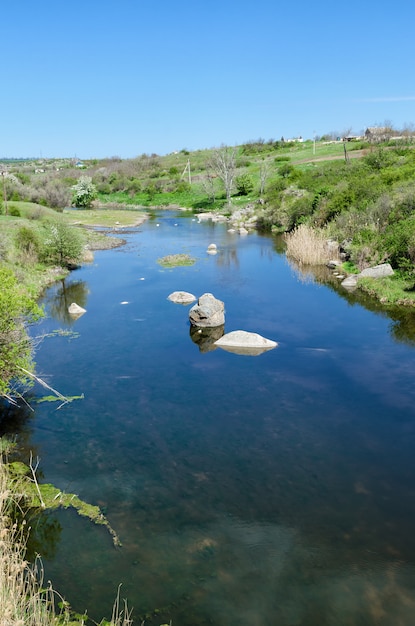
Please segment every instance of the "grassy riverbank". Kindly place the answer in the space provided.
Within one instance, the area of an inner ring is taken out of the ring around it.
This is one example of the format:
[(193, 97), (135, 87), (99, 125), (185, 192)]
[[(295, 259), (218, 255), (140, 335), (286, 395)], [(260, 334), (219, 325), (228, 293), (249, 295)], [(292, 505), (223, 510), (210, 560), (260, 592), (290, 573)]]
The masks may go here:
[[(68, 602), (53, 588), (51, 583), (44, 580), (42, 564), (39, 558), (33, 563), (26, 561), (26, 542), (29, 529), (25, 519), (28, 503), (38, 496), (42, 500), (42, 487), (20, 472), (12, 471), (17, 463), (9, 464), (0, 453), (0, 624), (6, 626), (61, 626), (66, 625), (79, 626), (86, 625), (88, 616), (77, 614), (72, 611)], [(117, 597), (111, 618), (100, 621), (100, 626), (127, 626), (132, 623), (128, 609)], [(49, 506), (45, 503), (42, 508)], [(18, 463), (19, 469), (23, 465)]]

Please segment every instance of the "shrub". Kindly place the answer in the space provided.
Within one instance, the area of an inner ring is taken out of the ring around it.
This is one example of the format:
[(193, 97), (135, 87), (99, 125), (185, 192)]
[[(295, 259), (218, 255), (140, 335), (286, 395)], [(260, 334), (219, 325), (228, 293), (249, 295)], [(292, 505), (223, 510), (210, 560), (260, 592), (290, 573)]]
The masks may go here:
[(11, 381), (15, 379), (22, 382), (26, 382), (26, 377), (20, 368), (31, 369), (31, 344), (21, 320), (24, 316), (29, 320), (37, 319), (41, 315), (41, 311), (34, 301), (28, 296), (17, 280), (12, 270), (5, 267), (0, 267), (0, 282), (1, 286), (0, 293), (0, 396), (10, 395), (11, 391)]
[(34, 229), (27, 226), (21, 226), (18, 230), (16, 234), (15, 239), (16, 246), (20, 251), (27, 252), (38, 252), (40, 247), (39, 237), (38, 236)]
[(191, 185), (186, 181), (179, 181), (175, 187), (174, 192), (175, 193), (186, 193), (190, 191), (191, 187)]
[(413, 216), (393, 224), (387, 227), (383, 236), (381, 246), (390, 259), (392, 265), (397, 268), (402, 268), (406, 270), (409, 262), (415, 263), (415, 217)]
[(71, 205), (71, 194), (69, 189), (62, 183), (58, 180), (52, 180), (46, 184), (44, 192), (44, 196), (48, 206), (52, 208), (58, 209), (62, 209)]
[(21, 214), (19, 208), (12, 204), (8, 206), (8, 213), (10, 216), (19, 217), (20, 217)]
[(293, 174), (295, 170), (294, 166), (289, 163), (285, 163), (279, 167), (278, 172), (282, 178), (287, 178)]
[(242, 196), (250, 194), (253, 190), (254, 184), (251, 178), (248, 174), (243, 174), (236, 178), (235, 183), (238, 195)]
[(92, 182), (92, 178), (88, 176), (81, 176), (77, 184), (72, 187), (73, 195), (72, 201), (75, 206), (81, 208), (89, 208), (91, 205), (93, 200), (97, 197), (97, 193), (95, 185)]

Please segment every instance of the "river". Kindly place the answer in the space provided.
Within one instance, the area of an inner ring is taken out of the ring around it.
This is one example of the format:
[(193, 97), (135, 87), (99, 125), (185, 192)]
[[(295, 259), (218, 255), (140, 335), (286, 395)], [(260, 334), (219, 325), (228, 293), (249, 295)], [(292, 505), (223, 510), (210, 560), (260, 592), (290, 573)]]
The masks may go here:
[[(35, 522), (32, 546), (42, 554), (46, 576), (79, 613), (85, 611), (96, 620), (109, 616), (119, 584), (137, 623), (180, 626), (255, 626), (412, 625), (415, 621), (415, 493), (415, 409), (413, 313), (394, 319), (357, 295), (343, 293), (340, 287), (299, 272), (288, 263), (277, 239), (255, 233), (244, 237), (227, 232), (226, 226), (162, 211), (138, 228), (124, 230), (125, 246), (95, 253), (95, 262), (71, 273), (70, 277), (48, 289), (42, 301), (48, 316), (33, 328), (33, 334), (44, 336), (36, 351), (37, 374), (64, 395), (85, 395), (57, 410), (56, 403), (31, 403), (35, 410), (11, 411), (1, 423), (2, 432), (16, 433), (21, 446), (40, 458), (41, 479), (101, 507), (123, 544), (115, 549), (108, 531), (68, 510), (44, 514)], [(187, 306), (173, 304), (166, 297), (178, 289), (200, 296), (207, 291), (225, 302), (226, 332), (239, 329), (256, 332), (278, 342), (278, 347), (258, 356), (243, 356), (213, 348), (207, 337), (191, 333)], [(193, 266), (164, 269), (157, 261), (161, 256), (185, 252), (197, 260)], [(84, 306), (87, 313), (75, 321), (66, 312), (72, 301)], [(209, 243), (217, 244), (218, 255), (206, 253)], [(35, 386), (33, 401), (46, 392)]]

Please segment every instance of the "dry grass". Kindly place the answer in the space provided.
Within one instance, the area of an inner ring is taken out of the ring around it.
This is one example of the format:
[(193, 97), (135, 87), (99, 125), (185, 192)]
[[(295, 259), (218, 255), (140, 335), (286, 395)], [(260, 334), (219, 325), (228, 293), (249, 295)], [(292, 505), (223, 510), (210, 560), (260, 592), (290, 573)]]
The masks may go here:
[(53, 620), (49, 607), (53, 605), (53, 599), (50, 588), (43, 592), (42, 585), (42, 577), (38, 563), (31, 567), (24, 559), (25, 551), (24, 526), (19, 527), (11, 522), (10, 514), (15, 501), (15, 496), (10, 488), (6, 467), (0, 460), (0, 554), (1, 558), (0, 573), (0, 624), (10, 626), (25, 626), (29, 624), (35, 626), (51, 626)]
[(338, 246), (330, 243), (325, 232), (321, 230), (315, 229), (303, 223), (290, 233), (285, 234), (285, 239), (287, 247), (286, 252), (287, 256), (304, 265), (325, 265), (330, 260), (338, 260)]
[[(72, 614), (69, 604), (52, 588), (51, 582), (44, 586), (43, 567), (39, 557), (33, 565), (25, 561), (27, 528), (24, 521), (20, 525), (12, 521), (14, 517), (13, 513), (21, 500), (22, 494), (18, 493), (19, 483), (12, 482), (8, 471), (8, 467), (0, 455), (0, 626), (62, 626), (67, 623), (73, 626), (85, 626), (88, 616)], [(104, 620), (100, 623), (106, 626), (128, 626), (132, 625), (131, 614), (125, 602), (120, 602), (119, 589), (110, 621)]]

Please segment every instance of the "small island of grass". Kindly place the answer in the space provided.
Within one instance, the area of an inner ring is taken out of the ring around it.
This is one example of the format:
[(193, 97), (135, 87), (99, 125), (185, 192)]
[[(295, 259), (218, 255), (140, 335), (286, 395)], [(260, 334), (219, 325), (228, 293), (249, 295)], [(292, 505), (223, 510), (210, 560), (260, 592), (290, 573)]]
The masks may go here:
[(163, 267), (169, 268), (173, 267), (182, 266), (189, 266), (193, 265), (197, 260), (191, 257), (187, 254), (174, 254), (172, 255), (168, 255), (164, 257), (159, 258), (157, 262)]

